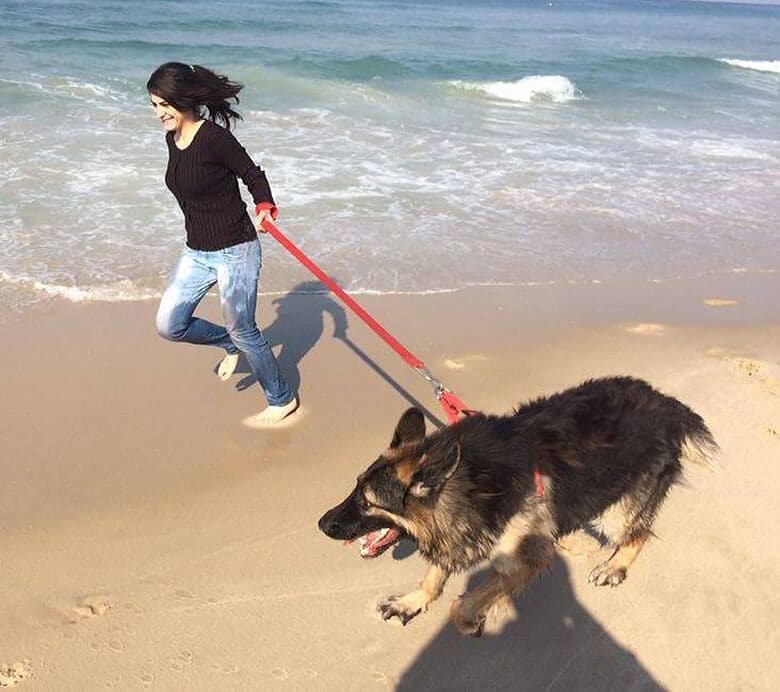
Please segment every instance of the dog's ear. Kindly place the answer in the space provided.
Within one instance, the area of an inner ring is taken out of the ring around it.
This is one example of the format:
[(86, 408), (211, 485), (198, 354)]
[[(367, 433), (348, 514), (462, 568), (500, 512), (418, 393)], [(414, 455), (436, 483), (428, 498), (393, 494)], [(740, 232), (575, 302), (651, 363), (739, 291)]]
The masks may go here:
[(421, 459), (419, 466), (412, 479), (408, 491), (412, 496), (422, 499), (435, 498), (455, 472), (461, 460), (461, 447), (457, 441), (453, 440), (445, 447), (432, 450)]
[(423, 413), (417, 408), (414, 407), (407, 410), (400, 419), (396, 427), (390, 446), (392, 450), (404, 443), (413, 442), (419, 442), (423, 440), (425, 436), (425, 423)]

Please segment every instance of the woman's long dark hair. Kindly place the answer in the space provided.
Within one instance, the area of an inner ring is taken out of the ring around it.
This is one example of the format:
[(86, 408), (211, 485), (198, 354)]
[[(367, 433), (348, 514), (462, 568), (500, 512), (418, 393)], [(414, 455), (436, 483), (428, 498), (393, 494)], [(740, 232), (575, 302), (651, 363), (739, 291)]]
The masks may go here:
[(147, 83), (148, 92), (161, 98), (181, 112), (193, 111), (198, 117), (205, 117), (204, 108), (209, 120), (222, 123), (229, 130), (233, 122), (242, 119), (241, 115), (231, 107), (230, 100), (239, 103), (238, 93), (243, 88), (242, 84), (230, 81), (226, 76), (219, 75), (200, 65), (189, 65), (177, 62), (168, 62), (157, 68), (150, 77)]

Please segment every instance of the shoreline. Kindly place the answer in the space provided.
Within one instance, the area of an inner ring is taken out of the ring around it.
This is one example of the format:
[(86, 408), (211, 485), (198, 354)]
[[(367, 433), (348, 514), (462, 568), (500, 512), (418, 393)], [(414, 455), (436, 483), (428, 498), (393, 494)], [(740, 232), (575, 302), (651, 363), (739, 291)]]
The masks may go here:
[[(425, 298), (439, 296), (461, 296), (476, 292), (513, 291), (527, 294), (530, 299), (540, 293), (563, 294), (596, 287), (634, 294), (647, 302), (653, 292), (661, 295), (682, 293), (686, 290), (692, 290), (702, 295), (714, 291), (732, 291), (751, 302), (757, 299), (763, 304), (768, 288), (780, 285), (780, 271), (776, 269), (734, 270), (660, 279), (650, 278), (635, 279), (623, 276), (599, 279), (566, 279), (482, 282), (447, 288), (414, 289), (406, 290), (344, 289), (358, 301), (374, 298)], [(146, 286), (128, 289), (124, 281), (104, 286), (75, 286), (45, 285), (26, 279), (5, 279), (0, 275), (0, 325), (22, 322), (26, 320), (25, 307), (34, 316), (55, 309), (60, 305), (120, 305), (158, 302), (162, 295), (163, 287), (153, 288)], [(281, 255), (282, 264), (262, 271), (266, 280), (269, 272), (282, 272), (288, 288), (276, 290), (263, 290), (267, 280), (262, 281), (258, 298), (271, 300), (291, 295), (329, 295), (328, 289), (304, 269), (285, 255)], [(697, 316), (694, 310), (688, 314), (693, 318)], [(278, 248), (272, 248), (276, 254), (282, 251)], [(217, 294), (212, 291), (208, 295), (213, 297)], [(131, 289), (131, 295), (122, 293)]]
[[(517, 601), (516, 613), (493, 620), (482, 643), (459, 638), (447, 623), (448, 604), (472, 576), (453, 577), (442, 600), (404, 629), (382, 622), (373, 610), (378, 597), (408, 589), (422, 576), (423, 564), (406, 546), (369, 563), (317, 532), (320, 513), (347, 494), (358, 474), (387, 442), (400, 412), (417, 401), (434, 417), (443, 418), (427, 384), (329, 295), (262, 297), (258, 319), (292, 383), (301, 388), (302, 414), (294, 426), (267, 433), (244, 429), (239, 421), (264, 403), (241, 367), (230, 383), (219, 383), (212, 371), (220, 357), (216, 351), (164, 341), (153, 331), (156, 303), (59, 305), (0, 333), (3, 354), (5, 458), (0, 464), (0, 547), (8, 563), (0, 578), (0, 666), (18, 671), (20, 688), (116, 686), (125, 689), (316, 689), (514, 687), (521, 678), (531, 687), (624, 685), (642, 688), (770, 688), (780, 672), (774, 658), (774, 621), (780, 613), (773, 590), (780, 567), (757, 527), (774, 525), (780, 517), (771, 489), (780, 438), (780, 323), (770, 296), (778, 294), (774, 277), (758, 284), (680, 285), (673, 291), (617, 292), (610, 286), (560, 287), (519, 294), (508, 288), (474, 289), (457, 296), (360, 296), (360, 303), (471, 407), (495, 413), (599, 375), (638, 375), (699, 411), (722, 446), (721, 473), (690, 472), (689, 487), (676, 488), (658, 518), (658, 537), (645, 550), (626, 584), (605, 592), (585, 583), (595, 558), (563, 555), (552, 573)], [(198, 313), (218, 320), (217, 301), (207, 297)], [(737, 302), (705, 306), (706, 299)]]

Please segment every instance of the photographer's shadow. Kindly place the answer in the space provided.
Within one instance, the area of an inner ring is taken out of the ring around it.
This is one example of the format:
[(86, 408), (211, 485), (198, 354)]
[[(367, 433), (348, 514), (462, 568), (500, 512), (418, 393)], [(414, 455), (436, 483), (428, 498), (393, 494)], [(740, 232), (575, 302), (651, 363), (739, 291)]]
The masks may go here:
[[(320, 281), (307, 281), (298, 284), (285, 295), (272, 301), (272, 305), (276, 308), (276, 318), (269, 326), (260, 329), (272, 349), (281, 346), (277, 358), (281, 371), (294, 392), (300, 391), (301, 379), (299, 365), (303, 359), (322, 337), (325, 330), (325, 314), (329, 315), (333, 323), (332, 338), (340, 340), (366, 365), (395, 390), (409, 405), (419, 407), (434, 425), (441, 426), (443, 422), (400, 385), (379, 365), (348, 337), (347, 332), (349, 325), (345, 309), (325, 289)], [(242, 353), (235, 372), (246, 375), (235, 384), (236, 390), (243, 391), (257, 383)]]
[[(464, 638), (450, 622), (419, 655), (399, 681), (397, 690), (663, 690), (660, 685), (630, 651), (620, 645), (579, 605), (570, 586), (568, 570), (564, 562), (557, 558), (551, 573), (529, 586), (525, 594), (516, 600), (517, 618), (505, 625), (500, 633), (486, 631), (480, 639)], [(485, 571), (469, 579), (468, 589), (472, 589), (486, 575)]]

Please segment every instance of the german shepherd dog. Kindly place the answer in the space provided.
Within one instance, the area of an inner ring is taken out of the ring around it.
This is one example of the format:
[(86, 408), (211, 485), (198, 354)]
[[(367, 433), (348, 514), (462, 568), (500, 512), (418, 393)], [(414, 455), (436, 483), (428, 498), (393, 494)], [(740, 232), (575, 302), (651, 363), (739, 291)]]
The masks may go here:
[(589, 581), (598, 586), (620, 584), (651, 534), (653, 521), (671, 486), (680, 479), (684, 459), (706, 464), (718, 447), (701, 417), (678, 400), (662, 394), (640, 379), (618, 377), (592, 380), (552, 396), (538, 398), (503, 416), (477, 413), (426, 436), (423, 413), (415, 407), (406, 411), (399, 421), (388, 449), (358, 477), (355, 489), (342, 503), (325, 513), (319, 521), (320, 530), (333, 539), (352, 540), (370, 533), (388, 548), (402, 533), (411, 537), (430, 566), (418, 589), (404, 595), (384, 597), (377, 608), (385, 620), (397, 616), (404, 625), (440, 596), (450, 573), (464, 571), (486, 560), (491, 564), (488, 578), (476, 588), (453, 601), (450, 615), (460, 633), (480, 637), (490, 608), (508, 602), (553, 563), (556, 540), (583, 527), (596, 530), (614, 549), (611, 558), (591, 571)]

